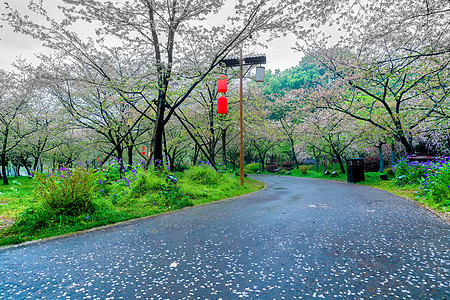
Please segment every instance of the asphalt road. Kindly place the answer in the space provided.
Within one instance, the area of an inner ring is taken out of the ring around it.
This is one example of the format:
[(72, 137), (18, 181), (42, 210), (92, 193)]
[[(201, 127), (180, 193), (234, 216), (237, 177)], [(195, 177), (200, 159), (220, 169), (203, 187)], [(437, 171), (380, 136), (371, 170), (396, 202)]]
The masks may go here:
[(268, 183), (267, 189), (248, 195), (69, 237), (18, 247), (0, 250), (0, 299), (238, 299), (242, 298), (259, 299), (397, 299), (450, 299), (450, 225), (412, 202), (383, 191), (357, 185), (319, 180), (262, 175), (253, 177)]

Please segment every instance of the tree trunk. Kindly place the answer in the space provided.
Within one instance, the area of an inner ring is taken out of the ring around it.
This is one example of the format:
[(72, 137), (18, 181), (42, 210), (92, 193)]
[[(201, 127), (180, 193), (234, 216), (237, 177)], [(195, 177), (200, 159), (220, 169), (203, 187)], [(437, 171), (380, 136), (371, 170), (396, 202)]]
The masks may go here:
[(6, 162), (7, 164), (6, 157), (6, 153), (4, 152), (2, 153), (1, 154), (1, 160), (3, 179), (3, 185), (7, 185), (9, 184), (6, 171)]
[[(210, 102), (209, 119), (209, 129), (211, 137), (209, 144), (208, 151), (210, 162), (214, 167), (215, 165), (215, 150), (217, 142), (215, 134), (214, 123), (214, 107), (215, 103), (212, 101)], [(212, 96), (210, 96), (210, 99), (212, 99)]]
[(26, 160), (25, 162), (23, 159), (22, 164), (26, 170), (27, 172), (28, 177), (32, 177), (32, 173), (30, 169), (27, 165)]
[(226, 129), (223, 129), (222, 132), (222, 137), (221, 135), (222, 141), (222, 154), (223, 164), (226, 168), (227, 164), (227, 160), (226, 149)]
[(65, 165), (67, 167), (71, 168), (73, 164), (73, 162), (72, 155), (70, 155), (67, 159)]
[(153, 139), (154, 142), (153, 147), (153, 154), (155, 167), (158, 168), (162, 167), (164, 164), (163, 160), (164, 126), (164, 116), (165, 112), (166, 96), (164, 92), (160, 90), (158, 101), (158, 106), (156, 115), (154, 132)]
[(293, 158), (296, 165), (297, 170), (299, 167), (299, 163), (298, 161), (295, 153), (294, 140), (290, 137), (289, 139), (291, 144), (292, 158)]
[(395, 164), (395, 146), (394, 141), (391, 146), (391, 167), (393, 168)]
[(382, 173), (384, 172), (384, 163), (383, 154), (382, 145), (384, 144), (380, 143), (379, 143), (378, 147), (379, 153), (380, 167), (379, 172)]
[(212, 145), (208, 148), (210, 148), (208, 152), (210, 160), (210, 164), (213, 166), (215, 166), (216, 165), (215, 160), (215, 143), (214, 141), (210, 144)]
[(3, 177), (3, 185), (7, 185), (9, 184), (6, 171), (6, 166), (7, 162), (6, 158), (7, 140), (9, 131), (7, 127), (4, 133), (4, 136), (1, 155), (1, 166)]
[(264, 166), (263, 163), (264, 159), (262, 155), (260, 153), (258, 154), (259, 160), (259, 164), (261, 168), (261, 172), (262, 171), (264, 170)]
[(194, 149), (193, 164), (194, 166), (197, 165), (197, 162), (199, 154), (199, 149), (197, 145), (195, 145)]
[(341, 156), (338, 150), (339, 148), (334, 147), (334, 144), (330, 143), (331, 148), (337, 159), (340, 165), (341, 173), (344, 174), (346, 173), (345, 170)]
[(338, 153), (337, 158), (338, 162), (339, 162), (341, 173), (344, 174), (346, 173), (344, 166), (343, 161), (340, 155)]
[[(36, 156), (38, 157), (34, 157), (34, 161), (32, 171), (37, 171), (38, 163), (39, 165), (39, 160), (40, 156)], [(33, 174), (30, 175), (33, 176)], [(41, 171), (42, 173), (42, 168)]]
[(133, 146), (127, 146), (128, 163), (128, 168), (131, 168), (133, 164)]
[(403, 133), (398, 136), (399, 140), (399, 141), (404, 147), (407, 154), (409, 155), (413, 154), (413, 149), (411, 145), (408, 141), (406, 137), (405, 137)]
[(123, 148), (121, 146), (117, 146), (116, 149), (117, 157), (119, 161), (120, 168), (120, 172), (122, 172), (124, 170), (123, 157)]
[(265, 158), (267, 153), (264, 153), (266, 154), (260, 156), (261, 163), (261, 167), (262, 171), (265, 170)]
[(176, 148), (172, 151), (171, 155), (168, 155), (169, 163), (169, 167), (171, 172), (175, 172), (175, 164), (176, 152)]

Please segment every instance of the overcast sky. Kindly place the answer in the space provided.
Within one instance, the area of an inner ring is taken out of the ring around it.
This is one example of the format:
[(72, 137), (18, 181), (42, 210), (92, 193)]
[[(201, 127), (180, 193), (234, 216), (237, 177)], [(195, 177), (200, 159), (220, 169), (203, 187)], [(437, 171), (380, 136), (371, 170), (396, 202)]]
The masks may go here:
[[(0, 28), (0, 69), (11, 70), (11, 63), (19, 56), (32, 63), (36, 62), (35, 54), (48, 51), (45, 47), (41, 46), (40, 42), (29, 37), (20, 34), (14, 33), (7, 24), (3, 24), (3, 28)], [(268, 49), (254, 49), (259, 53), (265, 53), (267, 57), (266, 69), (276, 70), (277, 69), (284, 70), (293, 66), (297, 65), (301, 58), (301, 53), (292, 50), (292, 47), (295, 46), (295, 39), (292, 37), (285, 37), (273, 41), (267, 44)], [(25, 11), (29, 0), (15, 0), (9, 1), (11, 5), (21, 11)], [(58, 11), (56, 8), (61, 2), (60, 0), (44, 0), (44, 3), (47, 3), (49, 12)], [(0, 8), (0, 13), (5, 12), (5, 7), (2, 1)]]

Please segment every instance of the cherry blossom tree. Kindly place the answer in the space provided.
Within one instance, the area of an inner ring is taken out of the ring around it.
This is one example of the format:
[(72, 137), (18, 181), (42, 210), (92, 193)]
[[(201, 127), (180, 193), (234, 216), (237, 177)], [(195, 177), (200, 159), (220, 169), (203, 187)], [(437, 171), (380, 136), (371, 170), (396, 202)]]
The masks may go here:
[(353, 146), (360, 136), (360, 126), (345, 114), (336, 111), (324, 109), (320, 109), (311, 113), (306, 117), (301, 130), (306, 135), (307, 143), (317, 151), (323, 154), (327, 154), (331, 158), (336, 159), (339, 164), (341, 173), (345, 174), (345, 171), (343, 159), (345, 158), (344, 154)]
[(448, 105), (448, 91), (442, 88), (447, 84), (448, 78), (445, 74), (450, 62), (450, 55), (447, 59), (441, 60), (431, 59), (424, 56), (404, 58), (401, 48), (393, 48), (392, 44), (385, 43), (378, 48), (373, 44), (370, 49), (366, 46), (362, 47), (359, 52), (353, 52), (349, 49), (334, 47), (330, 49), (316, 49), (310, 53), (317, 61), (328, 69), (330, 73), (328, 79), (330, 81), (317, 89), (322, 95), (331, 94), (340, 94), (338, 98), (325, 96), (316, 98), (321, 100), (317, 107), (332, 109), (346, 114), (357, 120), (365, 121), (391, 135), (402, 144), (408, 154), (412, 154), (413, 150), (409, 137), (414, 134), (419, 125), (431, 117), (438, 108)]
[(28, 126), (28, 118), (27, 114), (30, 108), (30, 102), (35, 92), (34, 79), (31, 74), (30, 67), (19, 60), (16, 65), (17, 70), (9, 72), (0, 69), (0, 156), (1, 170), (4, 186), (9, 184), (7, 176), (6, 169), (8, 163), (7, 158), (7, 154), (17, 147), (24, 138), (33, 132), (33, 129)]
[[(83, 64), (94, 73), (103, 78), (103, 83), (120, 95), (127, 102), (137, 94), (153, 95), (152, 99), (147, 102), (154, 112), (154, 117), (147, 116), (153, 121), (153, 149), (152, 154), (156, 160), (162, 160), (164, 128), (176, 111), (210, 72), (217, 67), (222, 59), (245, 41), (257, 36), (259, 32), (272, 30), (273, 35), (280, 34), (273, 29), (281, 30), (294, 27), (294, 22), (286, 22), (286, 16), (292, 15), (296, 12), (292, 7), (295, 1), (237, 1), (234, 14), (228, 26), (204, 26), (210, 18), (215, 16), (224, 5), (223, 1), (203, 1), (198, 0), (180, 1), (134, 0), (123, 3), (107, 1), (85, 0), (64, 0), (65, 5), (61, 7), (65, 17), (59, 22), (45, 10), (41, 2), (32, 1), (29, 7), (34, 12), (45, 17), (47, 24), (34, 22), (13, 8), (11, 3), (10, 12), (3, 17), (18, 31), (44, 41), (45, 45), (65, 55), (65, 59)], [(99, 49), (106, 49), (108, 41), (112, 38), (123, 43), (122, 50), (132, 49), (138, 56), (140, 62), (147, 62), (141, 68), (138, 76), (131, 76), (126, 82), (118, 80), (103, 62), (98, 59)], [(99, 39), (83, 39), (72, 30), (80, 20), (95, 24)], [(189, 69), (195, 64), (201, 68)], [(168, 95), (178, 95), (171, 99)], [(173, 88), (180, 92), (172, 93)]]

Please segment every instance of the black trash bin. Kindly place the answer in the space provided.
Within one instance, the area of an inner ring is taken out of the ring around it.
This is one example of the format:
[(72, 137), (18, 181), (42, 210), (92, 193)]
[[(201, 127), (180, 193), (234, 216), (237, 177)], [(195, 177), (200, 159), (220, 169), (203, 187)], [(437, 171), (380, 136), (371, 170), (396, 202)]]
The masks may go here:
[(362, 158), (355, 158), (347, 160), (347, 181), (351, 183), (357, 183), (355, 182), (365, 181), (364, 166), (364, 159)]

